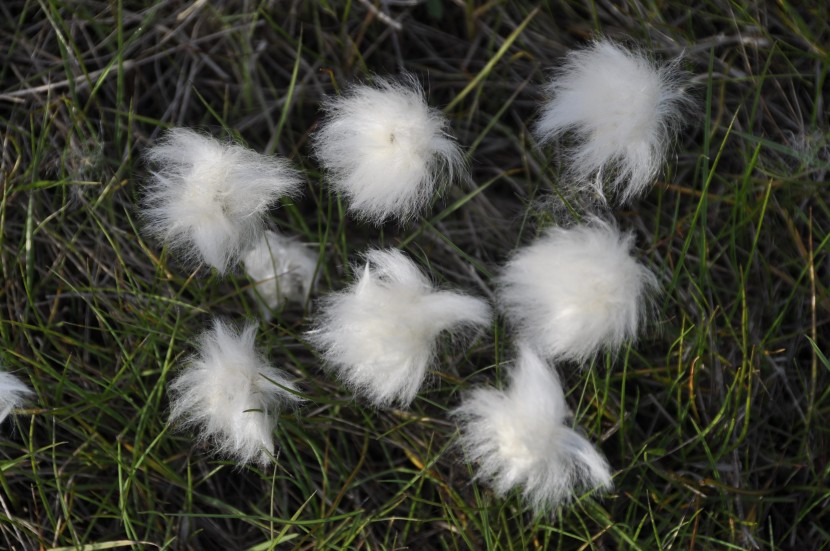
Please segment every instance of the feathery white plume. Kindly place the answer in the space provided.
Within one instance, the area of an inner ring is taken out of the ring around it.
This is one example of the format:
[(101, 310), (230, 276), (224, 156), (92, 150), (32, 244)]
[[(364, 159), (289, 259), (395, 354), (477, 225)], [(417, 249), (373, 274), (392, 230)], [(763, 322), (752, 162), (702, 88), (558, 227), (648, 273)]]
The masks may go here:
[(413, 400), (435, 355), (439, 334), (444, 331), (456, 332), (464, 329), (488, 324), (491, 314), (489, 306), (481, 299), (450, 291), (438, 291), (416, 265), (399, 250), (371, 250), (365, 255), (367, 263), (355, 283), (344, 291), (330, 295), (323, 299), (315, 329), (308, 333), (309, 341), (320, 350), (326, 362), (347, 385), (380, 407), (396, 401), (405, 407)]
[(295, 394), (296, 388), (281, 371), (271, 366), (254, 348), (256, 324), (247, 325), (240, 334), (219, 320), (214, 320), (213, 328), (201, 334), (197, 355), (189, 358), (184, 368), (170, 386), (171, 402), (170, 420), (184, 427), (198, 427), (201, 441), (210, 442), (220, 455), (232, 457), (244, 464), (255, 461), (263, 465), (268, 463), (274, 451), (273, 432), (280, 407), (299, 400)]
[(502, 496), (511, 490), (518, 489), (538, 511), (569, 502), (578, 491), (611, 489), (612, 481), (607, 461), (588, 441), (565, 423), (570, 414), (561, 385), (555, 372), (528, 348), (521, 347), (517, 363), (512, 369), (509, 386), (505, 391), (483, 388), (475, 389), (453, 413), (461, 425), (460, 443), (470, 460), (478, 464), (476, 477), (487, 481), (498, 495)]
[(684, 90), (686, 78), (676, 62), (660, 65), (640, 51), (630, 50), (608, 39), (599, 39), (584, 49), (570, 52), (546, 88), (551, 98), (544, 106), (533, 131), (541, 142), (551, 141), (572, 130), (576, 144), (566, 148), (564, 155), (570, 162), (569, 173), (580, 183), (592, 181), (601, 195), (603, 180), (607, 181), (623, 203), (644, 193), (663, 166), (668, 148), (682, 125), (691, 100)]
[(328, 172), (331, 185), (348, 198), (351, 210), (377, 224), (392, 216), (405, 221), (421, 212), (438, 188), (459, 174), (466, 175), (463, 156), (457, 143), (448, 133), (449, 121), (440, 111), (428, 106), (423, 89), (415, 77), (405, 74), (398, 80), (376, 77), (374, 86), (354, 84), (342, 96), (327, 98), (322, 105), (325, 115), (320, 128), (313, 136), (313, 144), (317, 158)]
[(635, 338), (647, 310), (646, 301), (657, 286), (657, 278), (631, 255), (634, 237), (631, 233), (621, 234), (614, 224), (595, 218), (586, 223), (569, 229), (554, 228), (530, 245), (519, 250), (507, 264), (499, 278), (500, 303), (509, 321), (518, 331), (522, 339), (549, 358), (582, 361), (588, 360), (603, 348), (612, 352), (618, 350), (626, 340)]
[(286, 302), (304, 303), (315, 284), (317, 263), (317, 254), (297, 241), (269, 230), (264, 233), (254, 247), (244, 255), (243, 262), (247, 275), (255, 282), (249, 293), (259, 302), (264, 319), (270, 319), (272, 311), (278, 309)]
[(297, 190), (301, 179), (286, 160), (259, 154), (238, 144), (224, 143), (186, 128), (176, 128), (167, 132), (160, 142), (146, 151), (146, 158), (158, 166), (146, 190), (143, 202), (143, 214), (146, 232), (168, 244), (189, 262), (201, 260), (221, 272), (237, 261), (242, 253), (252, 245), (262, 231), (265, 213), (281, 196), (290, 195)]
[(4, 421), (13, 409), (19, 408), (22, 404), (26, 395), (33, 393), (26, 385), (11, 373), (0, 371), (0, 422)]

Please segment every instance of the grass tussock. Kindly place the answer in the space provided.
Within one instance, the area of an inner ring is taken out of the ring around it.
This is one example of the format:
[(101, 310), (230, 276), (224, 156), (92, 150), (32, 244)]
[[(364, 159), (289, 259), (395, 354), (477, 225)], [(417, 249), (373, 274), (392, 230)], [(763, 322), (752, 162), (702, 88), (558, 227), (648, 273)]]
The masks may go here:
[[(248, 549), (661, 549), (828, 548), (830, 519), (830, 365), (828, 347), (830, 260), (830, 138), (827, 85), (830, 19), (825, 2), (549, 2), (189, 2), (9, 1), (0, 3), (0, 271), (0, 332), (2, 364), (33, 387), (34, 395), (0, 431), (0, 547), (11, 549), (79, 548)], [(302, 335), (311, 322), (302, 307), (289, 307), (261, 329), (258, 342), (274, 364), (299, 380), (307, 403), (278, 420), (276, 466), (238, 468), (194, 445), (192, 435), (168, 427), (167, 386), (214, 314), (237, 320), (256, 316), (259, 307), (240, 272), (221, 278), (203, 268), (192, 271), (141, 234), (137, 205), (149, 172), (140, 155), (169, 127), (184, 125), (238, 138), (258, 151), (284, 155), (307, 173), (302, 196), (271, 213), (271, 223), (319, 251), (321, 291), (342, 289), (350, 280), (349, 260), (367, 247), (401, 247), (443, 283), (491, 297), (495, 270), (516, 246), (528, 242), (550, 224), (570, 224), (584, 212), (583, 200), (565, 193), (557, 154), (539, 149), (530, 134), (549, 69), (569, 50), (598, 33), (642, 45), (664, 59), (684, 54), (683, 69), (692, 73), (698, 110), (673, 151), (670, 170), (643, 199), (615, 213), (623, 227), (634, 230), (645, 263), (659, 275), (662, 290), (654, 326), (637, 344), (582, 371), (561, 366), (569, 403), (585, 433), (609, 457), (616, 490), (603, 499), (586, 496), (550, 515), (533, 515), (517, 495), (503, 500), (475, 482), (456, 445), (457, 428), (447, 415), (476, 384), (504, 385), (512, 344), (501, 320), (463, 352), (444, 351), (430, 384), (408, 411), (370, 408), (324, 372)], [(442, 107), (469, 156), (473, 185), (455, 188), (410, 225), (386, 224), (379, 229), (346, 216), (346, 206), (322, 184), (309, 139), (320, 119), (319, 100), (352, 82), (405, 69), (423, 79), (431, 105)]]

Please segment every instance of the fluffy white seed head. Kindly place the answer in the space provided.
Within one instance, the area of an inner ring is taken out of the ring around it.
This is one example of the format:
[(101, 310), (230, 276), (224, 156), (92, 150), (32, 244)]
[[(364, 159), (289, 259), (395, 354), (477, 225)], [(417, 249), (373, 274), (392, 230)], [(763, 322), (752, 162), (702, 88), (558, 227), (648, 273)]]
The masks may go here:
[(667, 151), (682, 123), (692, 101), (685, 91), (686, 78), (676, 62), (661, 65), (640, 51), (631, 50), (610, 40), (600, 39), (583, 49), (570, 52), (563, 65), (556, 72), (547, 89), (550, 99), (543, 107), (534, 130), (540, 142), (553, 141), (566, 132), (572, 132), (575, 143), (563, 151), (569, 165), (568, 172), (578, 185), (594, 185), (601, 196), (605, 181), (624, 203), (644, 193), (664, 165)]
[(414, 399), (435, 356), (439, 334), (445, 331), (456, 333), (466, 328), (484, 326), (489, 323), (491, 312), (489, 306), (480, 299), (454, 292), (436, 290), (428, 279), (414, 263), (399, 250), (372, 250), (366, 254), (366, 265), (354, 284), (342, 292), (330, 295), (322, 301), (316, 326), (308, 335), (309, 341), (319, 349), (328, 365), (343, 382), (379, 407), (395, 402), (405, 406)]
[(27, 395), (33, 394), (26, 384), (12, 374), (4, 371), (0, 371), (0, 422), (4, 421), (11, 411), (20, 407), (23, 403)]
[(145, 222), (145, 231), (171, 247), (189, 263), (202, 261), (222, 272), (237, 261), (242, 253), (254, 243), (262, 231), (266, 212), (280, 197), (293, 194), (297, 190), (301, 180), (286, 160), (259, 154), (238, 144), (224, 143), (186, 128), (177, 128), (167, 132), (160, 142), (146, 151), (146, 158), (157, 167), (145, 191), (142, 214)]
[(441, 185), (460, 175), (467, 177), (464, 160), (457, 142), (448, 134), (449, 122), (441, 112), (428, 106), (423, 89), (415, 77), (405, 74), (399, 80), (376, 78), (374, 85), (354, 84), (340, 96), (328, 98), (322, 105), (325, 115), (320, 128), (312, 138), (316, 156), (327, 171), (332, 187), (348, 198), (350, 210), (363, 218), (378, 223), (393, 217), (405, 222), (423, 210)]
[(520, 249), (507, 264), (499, 278), (499, 302), (508, 320), (523, 340), (547, 357), (555, 359), (587, 361), (601, 350), (616, 351), (627, 341), (635, 338), (647, 312), (649, 298), (658, 285), (653, 273), (632, 256), (633, 237), (631, 233), (621, 234), (615, 224), (592, 218), (588, 223), (568, 229), (554, 228), (530, 245)]
[(266, 320), (270, 319), (273, 311), (279, 309), (287, 302), (304, 303), (315, 285), (317, 272), (317, 253), (296, 240), (284, 236), (269, 230), (264, 233), (253, 247), (243, 256), (243, 263), (246, 273), (254, 282), (249, 294), (259, 303), (263, 316)]
[(170, 420), (184, 428), (191, 427), (198, 429), (200, 440), (210, 443), (219, 455), (233, 458), (243, 464), (255, 461), (265, 466), (270, 460), (274, 450), (273, 432), (280, 407), (299, 400), (295, 394), (296, 388), (281, 371), (271, 366), (254, 348), (256, 325), (248, 325), (240, 333), (216, 319), (212, 328), (200, 336), (197, 354), (188, 359), (185, 366), (170, 386), (171, 406)]
[(528, 348), (522, 348), (516, 365), (512, 369), (509, 386), (505, 391), (483, 388), (475, 389), (453, 413), (461, 425), (460, 443), (470, 460), (477, 463), (477, 478), (486, 481), (500, 497), (513, 490), (519, 490), (535, 509), (542, 510), (568, 503), (579, 492), (586, 490), (609, 490), (613, 486), (607, 460), (587, 440), (565, 423), (570, 414), (557, 374)]

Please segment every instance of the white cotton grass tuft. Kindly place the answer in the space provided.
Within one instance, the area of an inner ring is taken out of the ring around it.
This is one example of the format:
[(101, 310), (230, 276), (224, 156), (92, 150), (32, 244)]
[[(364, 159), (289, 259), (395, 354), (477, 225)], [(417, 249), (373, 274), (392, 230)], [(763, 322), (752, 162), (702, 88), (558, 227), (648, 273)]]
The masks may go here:
[(28, 386), (10, 372), (0, 371), (0, 422), (4, 421), (9, 414), (15, 409), (19, 408), (23, 403), (27, 395), (33, 394), (31, 390)]
[(670, 144), (674, 141), (692, 102), (686, 91), (687, 77), (680, 69), (678, 61), (660, 64), (641, 51), (629, 49), (609, 39), (598, 39), (583, 49), (570, 52), (564, 63), (555, 73), (547, 88), (550, 98), (544, 106), (533, 131), (542, 143), (552, 141), (571, 132), (575, 143), (562, 149), (568, 164), (567, 173), (577, 186), (586, 185), (593, 186), (602, 198), (602, 184), (607, 183), (623, 203), (642, 195), (663, 167)]
[(257, 326), (250, 323), (240, 333), (219, 320), (214, 320), (213, 327), (202, 334), (199, 341), (197, 354), (189, 358), (182, 370), (170, 385), (171, 409), (170, 420), (184, 428), (198, 428), (200, 441), (210, 443), (219, 455), (232, 458), (242, 464), (254, 462), (265, 465), (270, 461), (274, 450), (273, 431), (276, 425), (276, 417), (282, 407), (298, 401), (295, 385), (290, 382), (284, 373), (273, 367), (255, 350), (254, 343)]
[(435, 356), (439, 335), (446, 331), (452, 333), (487, 325), (491, 318), (491, 309), (485, 301), (460, 293), (436, 289), (414, 262), (397, 249), (371, 250), (365, 256), (367, 265), (359, 273), (356, 282), (342, 292), (332, 294), (322, 300), (315, 328), (308, 333), (308, 339), (321, 353), (327, 365), (345, 384), (377, 406), (385, 406), (396, 402), (403, 406), (410, 404), (424, 381), (427, 371)]
[(568, 229), (554, 228), (528, 246), (521, 248), (507, 264), (499, 277), (499, 303), (507, 318), (522, 339), (548, 358), (560, 360), (588, 361), (602, 349), (615, 353), (625, 342), (635, 338), (649, 310), (650, 298), (659, 286), (655, 275), (631, 255), (635, 237), (630, 233), (621, 233), (615, 224), (594, 218), (585, 223)]
[(286, 160), (257, 153), (238, 144), (222, 142), (186, 128), (176, 128), (167, 132), (161, 140), (146, 151), (146, 158), (157, 167), (145, 191), (142, 207), (145, 231), (169, 246), (190, 263), (203, 262), (223, 273), (239, 260), (239, 256), (254, 243), (264, 229), (264, 218), (269, 208), (281, 197), (295, 194), (302, 179)]
[(258, 302), (264, 319), (270, 319), (273, 311), (280, 309), (286, 302), (304, 303), (315, 286), (317, 275), (317, 253), (296, 240), (268, 230), (260, 237), (255, 246), (246, 252), (242, 260), (246, 272), (253, 282), (250, 294)]
[(504, 391), (488, 388), (479, 388), (470, 393), (453, 413), (461, 428), (460, 444), (469, 459), (477, 464), (476, 478), (487, 482), (500, 497), (517, 489), (536, 510), (545, 510), (569, 503), (579, 492), (590, 490), (610, 490), (613, 486), (609, 466), (603, 455), (586, 439), (565, 423), (570, 414), (561, 385), (555, 372), (527, 347), (520, 347), (519, 357), (511, 372), (509, 387)]
[(414, 76), (405, 74), (398, 79), (375, 77), (374, 85), (354, 84), (340, 96), (327, 98), (322, 105), (325, 115), (320, 128), (313, 136), (313, 146), (317, 158), (328, 173), (329, 184), (348, 199), (350, 211), (377, 224), (392, 217), (404, 222), (420, 213), (442, 186), (456, 178), (468, 179), (464, 158), (458, 144), (449, 134), (449, 122), (443, 113), (428, 106), (423, 88)]

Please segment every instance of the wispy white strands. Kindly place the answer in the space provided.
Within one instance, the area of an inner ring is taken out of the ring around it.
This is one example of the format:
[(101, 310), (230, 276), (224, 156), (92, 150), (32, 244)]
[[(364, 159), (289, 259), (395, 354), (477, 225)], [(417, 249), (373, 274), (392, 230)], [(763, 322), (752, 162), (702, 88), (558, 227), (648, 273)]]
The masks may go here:
[(312, 138), (316, 156), (327, 171), (332, 187), (348, 198), (350, 210), (364, 218), (377, 223), (393, 217), (405, 222), (423, 210), (442, 185), (459, 176), (467, 178), (464, 158), (456, 141), (448, 134), (449, 122), (441, 112), (428, 106), (423, 89), (415, 77), (406, 74), (397, 80), (375, 77), (375, 85), (353, 84), (342, 96), (325, 99), (322, 108), (326, 112), (321, 127)]
[(552, 141), (571, 130), (576, 144), (563, 150), (569, 164), (568, 171), (577, 184), (593, 186), (602, 197), (602, 183), (607, 182), (623, 203), (644, 193), (664, 165), (667, 151), (681, 126), (692, 102), (685, 90), (687, 79), (676, 61), (661, 65), (640, 51), (630, 50), (608, 39), (599, 39), (584, 49), (570, 52), (563, 65), (556, 72), (546, 89), (551, 98), (544, 106), (534, 129), (540, 142)]
[(147, 233), (156, 237), (176, 251), (188, 262), (202, 261), (222, 272), (239, 260), (239, 256), (254, 243), (262, 231), (265, 213), (279, 198), (296, 192), (301, 180), (286, 160), (259, 154), (237, 144), (221, 142), (186, 128), (177, 128), (170, 131), (146, 152), (146, 158), (157, 167), (145, 192), (142, 212)]
[(548, 358), (581, 361), (588, 360), (602, 349), (615, 352), (627, 341), (635, 338), (648, 309), (649, 296), (657, 289), (657, 280), (653, 273), (632, 256), (634, 237), (631, 233), (621, 234), (614, 224), (593, 218), (588, 223), (568, 229), (554, 228), (530, 245), (520, 249), (507, 264), (499, 278), (499, 301), (509, 321), (519, 333), (520, 337)]
[(11, 411), (20, 407), (23, 403), (26, 396), (33, 393), (25, 384), (12, 374), (4, 371), (0, 371), (0, 422), (4, 421)]
[(243, 256), (243, 264), (247, 274), (255, 283), (249, 293), (259, 302), (264, 319), (270, 319), (273, 311), (279, 309), (287, 302), (304, 303), (315, 284), (317, 264), (317, 254), (295, 239), (289, 238), (269, 230), (264, 233), (254, 247)]
[(607, 460), (588, 441), (565, 423), (570, 414), (558, 376), (528, 348), (521, 348), (517, 363), (512, 369), (509, 387), (504, 391), (482, 388), (474, 390), (453, 413), (461, 425), (461, 445), (470, 460), (478, 464), (476, 477), (489, 483), (500, 497), (514, 489), (519, 490), (535, 509), (542, 510), (568, 503), (579, 492), (587, 490), (609, 490), (613, 487)]
[(170, 420), (184, 427), (198, 428), (200, 440), (211, 443), (219, 455), (233, 458), (243, 464), (256, 461), (264, 466), (270, 461), (274, 450), (273, 431), (280, 408), (299, 399), (294, 393), (296, 388), (281, 371), (271, 366), (254, 348), (256, 325), (247, 325), (240, 333), (216, 319), (212, 328), (201, 335), (197, 354), (188, 359), (184, 368), (170, 386), (171, 402)]
[(308, 334), (309, 341), (320, 350), (328, 367), (334, 370), (343, 382), (379, 407), (396, 402), (406, 407), (415, 397), (435, 356), (439, 334), (445, 331), (456, 333), (462, 330), (488, 325), (491, 314), (490, 307), (483, 300), (455, 292), (436, 290), (429, 280), (411, 260), (397, 249), (371, 250), (365, 255), (367, 263), (354, 284), (342, 292), (331, 295), (322, 300), (315, 329)]

